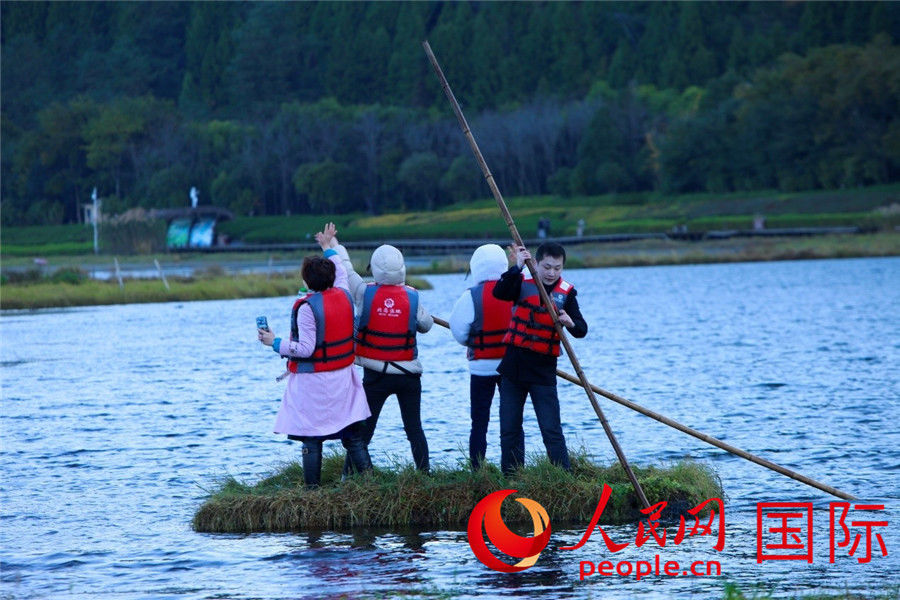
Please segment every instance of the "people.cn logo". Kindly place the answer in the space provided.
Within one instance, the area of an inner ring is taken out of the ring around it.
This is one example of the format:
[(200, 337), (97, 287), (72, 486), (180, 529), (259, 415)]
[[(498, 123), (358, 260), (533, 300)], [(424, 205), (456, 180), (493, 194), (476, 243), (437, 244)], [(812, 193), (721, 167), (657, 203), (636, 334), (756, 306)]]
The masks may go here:
[(386, 298), (384, 301), (384, 306), (389, 309), (393, 307), (394, 305), (394, 300), (391, 298)]
[[(515, 499), (528, 510), (532, 518), (534, 533), (532, 537), (523, 537), (515, 534), (506, 527), (501, 515), (501, 505), (506, 497), (516, 492), (516, 490), (500, 490), (483, 498), (474, 508), (469, 518), (467, 530), (469, 543), (475, 556), (486, 566), (497, 571), (509, 573), (522, 571), (534, 565), (543, 550), (549, 541), (551, 530), (548, 513), (539, 503), (527, 498)], [(485, 537), (500, 551), (510, 556), (522, 559), (516, 564), (509, 564), (494, 556), (486, 544)]]

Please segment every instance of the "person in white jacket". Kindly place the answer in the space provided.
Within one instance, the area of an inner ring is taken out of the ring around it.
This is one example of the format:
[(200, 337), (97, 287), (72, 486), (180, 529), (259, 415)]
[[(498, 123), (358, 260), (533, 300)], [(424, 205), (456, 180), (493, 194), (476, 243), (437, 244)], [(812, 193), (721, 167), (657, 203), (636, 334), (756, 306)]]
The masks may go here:
[(334, 248), (342, 260), (348, 274), (349, 289), (357, 308), (356, 363), (364, 368), (363, 383), (371, 415), (366, 421), (365, 438), (367, 445), (371, 442), (381, 411), (388, 397), (396, 394), (404, 427), (416, 468), (425, 472), (430, 471), (429, 451), (421, 420), (421, 383), (422, 365), (417, 356), (416, 334), (428, 332), (433, 325), (433, 318), (419, 301), (418, 292), (405, 284), (406, 269), (402, 253), (391, 245), (382, 245), (373, 252), (370, 263), (374, 281), (368, 284), (355, 271), (345, 248), (335, 243)]
[(455, 303), (449, 321), (451, 333), (457, 341), (467, 347), (467, 355), (470, 373), (470, 407), (471, 427), (469, 441), (469, 457), (473, 470), (477, 470), (484, 459), (487, 447), (487, 433), (493, 396), (499, 384), (500, 377), (496, 370), (507, 348), (502, 341), (508, 327), (513, 303), (496, 299), (493, 295), (493, 286), (508, 267), (507, 257), (502, 248), (495, 244), (485, 244), (475, 250), (470, 261), (470, 270), (475, 284), (464, 292)]

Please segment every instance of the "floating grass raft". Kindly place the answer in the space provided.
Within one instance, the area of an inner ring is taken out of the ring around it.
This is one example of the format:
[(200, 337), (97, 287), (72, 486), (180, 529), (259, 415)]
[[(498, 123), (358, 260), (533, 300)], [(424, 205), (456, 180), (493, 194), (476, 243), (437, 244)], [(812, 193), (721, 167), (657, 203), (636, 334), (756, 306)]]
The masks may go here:
[[(554, 523), (588, 523), (596, 508), (604, 482), (612, 487), (612, 495), (602, 515), (601, 524), (625, 523), (641, 519), (639, 502), (621, 466), (617, 463), (603, 468), (578, 455), (572, 456), (572, 472), (568, 473), (552, 465), (544, 458), (528, 465), (509, 478), (504, 477), (496, 466), (486, 463), (475, 473), (463, 466), (457, 469), (433, 468), (431, 474), (425, 475), (408, 465), (391, 468), (375, 468), (374, 472), (339, 481), (344, 455), (332, 455), (324, 460), (321, 487), (311, 490), (304, 488), (301, 464), (293, 462), (252, 486), (229, 478), (206, 500), (193, 517), (192, 525), (195, 531), (223, 533), (282, 532), (312, 530), (345, 529), (360, 526), (446, 528), (464, 527), (474, 506), (487, 495), (501, 489), (516, 489), (518, 497), (532, 498), (544, 507)], [(668, 503), (664, 518), (677, 516), (712, 497), (722, 497), (721, 482), (713, 470), (705, 465), (691, 461), (683, 461), (668, 467), (632, 467), (651, 505), (664, 499)], [(505, 522), (531, 523), (531, 516), (514, 501), (503, 504)]]

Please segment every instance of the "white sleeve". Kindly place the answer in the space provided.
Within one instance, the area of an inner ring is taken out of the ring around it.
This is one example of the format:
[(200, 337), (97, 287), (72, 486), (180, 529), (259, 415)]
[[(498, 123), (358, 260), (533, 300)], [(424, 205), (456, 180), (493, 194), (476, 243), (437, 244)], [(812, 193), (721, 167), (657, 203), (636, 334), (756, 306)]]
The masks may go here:
[(466, 290), (458, 299), (454, 305), (449, 320), (450, 329), (453, 336), (459, 343), (465, 345), (474, 319), (474, 305), (472, 299), (471, 292)]
[(419, 303), (417, 311), (417, 321), (416, 328), (419, 333), (425, 333), (431, 330), (434, 323), (432, 315)]
[(347, 273), (348, 284), (351, 295), (358, 311), (361, 309), (362, 302), (365, 292), (366, 284), (362, 277), (355, 271), (352, 262), (346, 249), (343, 245), (338, 245), (335, 249), (340, 257), (343, 265)]

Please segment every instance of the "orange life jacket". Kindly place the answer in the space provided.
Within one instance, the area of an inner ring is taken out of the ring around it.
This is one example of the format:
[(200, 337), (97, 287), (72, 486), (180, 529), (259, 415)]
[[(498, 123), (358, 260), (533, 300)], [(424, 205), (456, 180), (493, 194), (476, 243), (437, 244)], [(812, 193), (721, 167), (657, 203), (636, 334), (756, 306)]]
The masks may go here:
[[(510, 344), (543, 354), (560, 355), (560, 340), (548, 310), (542, 305), (537, 285), (533, 279), (525, 279), (522, 283), (519, 298), (515, 303), (512, 316), (509, 322), (509, 328), (503, 340), (505, 344)], [(563, 308), (567, 296), (574, 286), (560, 278), (549, 294), (558, 311)]]
[(297, 318), (300, 307), (305, 304), (309, 306), (315, 319), (316, 329), (316, 338), (314, 351), (309, 358), (288, 358), (288, 370), (293, 373), (330, 371), (339, 369), (352, 364), (354, 360), (353, 324), (353, 303), (350, 295), (345, 289), (332, 287), (324, 291), (312, 293), (296, 300), (292, 308), (291, 331), (291, 340), (299, 341)]
[(493, 290), (497, 282), (493, 280), (479, 283), (469, 289), (473, 301), (474, 317), (466, 343), (467, 349), (467, 356), (468, 360), (495, 358), (503, 358), (506, 346), (503, 341), (509, 325), (512, 308), (512, 302), (498, 299), (493, 296)]
[(356, 335), (356, 351), (358, 356), (384, 361), (408, 361), (417, 357), (416, 333), (418, 302), (418, 293), (414, 288), (403, 285), (386, 285), (371, 283), (366, 288)]

